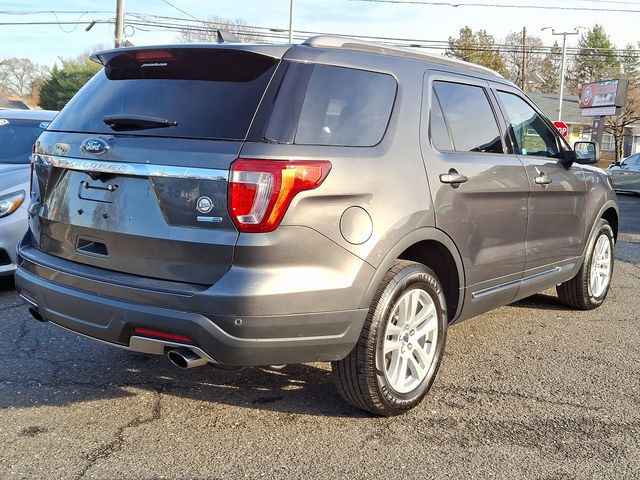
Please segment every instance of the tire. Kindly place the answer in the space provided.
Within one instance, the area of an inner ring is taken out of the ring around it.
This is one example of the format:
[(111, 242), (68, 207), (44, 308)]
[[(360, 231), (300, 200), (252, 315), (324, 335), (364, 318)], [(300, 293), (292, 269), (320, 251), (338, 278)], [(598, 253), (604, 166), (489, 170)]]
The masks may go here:
[[(387, 416), (400, 414), (416, 406), (427, 393), (435, 379), (444, 349), (448, 324), (445, 298), (439, 281), (432, 270), (419, 263), (397, 260), (387, 272), (376, 293), (357, 344), (347, 357), (339, 361), (332, 362), (332, 371), (338, 390), (347, 402), (356, 407), (376, 415)], [(410, 310), (414, 315), (406, 315)]]
[[(606, 220), (600, 218), (593, 236), (590, 240), (584, 260), (580, 270), (574, 278), (557, 286), (556, 291), (561, 302), (570, 307), (582, 310), (591, 310), (596, 308), (604, 302), (610, 287), (614, 264), (614, 249), (615, 243), (613, 231)], [(599, 280), (594, 283), (594, 276), (599, 271), (598, 279), (602, 279), (606, 273), (606, 281), (601, 285)], [(608, 248), (607, 261), (604, 257), (602, 248)]]

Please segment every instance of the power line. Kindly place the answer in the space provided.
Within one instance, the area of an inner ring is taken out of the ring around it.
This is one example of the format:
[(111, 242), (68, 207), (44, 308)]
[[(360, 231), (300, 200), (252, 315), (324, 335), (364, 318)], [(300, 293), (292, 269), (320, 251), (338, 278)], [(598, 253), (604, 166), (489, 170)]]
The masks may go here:
[[(381, 42), (389, 45), (414, 48), (423, 50), (444, 51), (450, 50), (452, 46), (462, 52), (478, 52), (521, 53), (523, 47), (519, 44), (497, 43), (488, 46), (460, 47), (450, 45), (449, 40), (435, 40), (408, 38), (368, 36), (362, 35), (347, 35), (353, 38)], [(131, 13), (126, 21), (127, 25), (142, 31), (149, 31), (153, 30), (172, 32), (189, 31), (194, 32), (206, 32), (211, 30), (207, 23), (196, 19), (199, 25), (194, 25), (194, 20), (184, 18), (135, 13)], [(241, 35), (261, 36), (267, 43), (283, 43), (287, 41), (288, 29), (246, 25), (238, 25), (233, 29)], [(626, 49), (618, 49), (567, 47), (567, 55), (574, 57), (588, 55), (596, 57), (601, 56), (622, 55), (632, 58), (640, 58), (640, 50), (629, 55)], [(0, 22), (1, 26), (58, 25), (77, 25), (84, 22), (80, 21), (31, 21), (29, 22)], [(528, 54), (560, 56), (557, 46), (535, 46), (527, 45), (526, 50)], [(341, 35), (337, 33), (332, 33), (300, 30), (296, 30), (294, 38), (298, 40), (304, 40), (312, 35), (327, 34)], [(113, 18), (107, 19), (96, 19), (95, 22), (101, 24), (114, 24)], [(153, 17), (160, 20), (148, 20)]]
[(182, 9), (173, 4), (167, 0), (161, 0), (161, 1), (175, 9), (188, 16), (198, 21), (200, 21), (199, 19)]
[(640, 10), (624, 9), (593, 8), (591, 7), (572, 7), (540, 5), (506, 4), (484, 3), (461, 3), (415, 0), (346, 0), (353, 2), (378, 3), (431, 6), (442, 6), (458, 8), (459, 7), (484, 7), (499, 8), (522, 9), (562, 10), (571, 11), (583, 11), (629, 13), (640, 13)]

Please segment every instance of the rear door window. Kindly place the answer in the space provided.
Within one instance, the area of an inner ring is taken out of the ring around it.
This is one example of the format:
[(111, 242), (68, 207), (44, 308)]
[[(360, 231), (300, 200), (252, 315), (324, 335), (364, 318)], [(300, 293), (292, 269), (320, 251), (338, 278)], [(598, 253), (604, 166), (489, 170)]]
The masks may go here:
[(161, 128), (146, 128), (133, 131), (136, 135), (234, 140), (244, 139), (263, 94), (275, 70), (278, 59), (248, 51), (210, 48), (171, 48), (158, 50), (137, 50), (125, 52), (110, 52), (109, 57), (102, 60), (107, 64), (70, 102), (51, 125), (49, 130), (105, 134), (115, 133), (104, 121), (104, 117), (135, 115), (169, 120), (177, 125)]
[(397, 85), (393, 77), (386, 74), (333, 66), (290, 63), (287, 67), (287, 71), (280, 86), (264, 136), (268, 140), (280, 143), (291, 143), (309, 145), (359, 146), (372, 146), (380, 142), (386, 130), (394, 103)]
[(436, 80), (433, 84), (434, 93), (442, 108), (445, 119), (452, 137), (453, 147), (456, 152), (504, 153), (500, 134), (494, 113), (484, 88), (477, 86)]

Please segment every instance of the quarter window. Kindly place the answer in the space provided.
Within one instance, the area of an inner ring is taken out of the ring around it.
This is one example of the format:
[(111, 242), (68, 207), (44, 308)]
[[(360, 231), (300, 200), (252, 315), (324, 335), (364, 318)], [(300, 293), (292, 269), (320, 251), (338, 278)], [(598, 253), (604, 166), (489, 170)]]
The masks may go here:
[(494, 114), (485, 91), (482, 87), (448, 82), (436, 81), (433, 85), (435, 96), (439, 102), (451, 134), (454, 151), (462, 152), (503, 153), (503, 148), (498, 128)]
[(381, 141), (388, 125), (395, 99), (397, 83), (393, 77), (386, 74), (333, 66), (291, 63), (285, 64), (286, 74), (277, 94), (271, 115), (264, 135), (266, 139), (280, 143), (291, 143), (307, 145), (361, 146), (372, 146)]
[(557, 158), (560, 156), (557, 137), (541, 116), (526, 102), (515, 94), (499, 91), (497, 93), (499, 98), (508, 118), (509, 125), (514, 143), (514, 153), (521, 155), (550, 157)]

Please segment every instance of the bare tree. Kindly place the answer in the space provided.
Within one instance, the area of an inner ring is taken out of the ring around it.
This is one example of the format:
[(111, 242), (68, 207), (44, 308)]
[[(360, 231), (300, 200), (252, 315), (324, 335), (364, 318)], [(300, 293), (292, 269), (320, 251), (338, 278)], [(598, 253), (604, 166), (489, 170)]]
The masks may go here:
[[(522, 32), (512, 32), (507, 35), (504, 42), (506, 46), (503, 51), (503, 58), (507, 73), (507, 78), (518, 85), (522, 85), (523, 61), (523, 37)], [(540, 91), (538, 84), (543, 83), (532, 74), (537, 74), (542, 70), (545, 57), (540, 51), (543, 44), (539, 37), (527, 35), (525, 49), (527, 58), (527, 74), (525, 80), (527, 91)]]
[(263, 37), (255, 29), (248, 26), (244, 20), (240, 19), (226, 19), (216, 16), (211, 16), (199, 23), (195, 23), (190, 27), (181, 30), (176, 41), (191, 43), (215, 43), (217, 40), (217, 30), (224, 30), (234, 34), (243, 41), (248, 42), (259, 42), (263, 41)]
[(640, 122), (640, 88), (631, 79), (629, 85), (627, 104), (622, 109), (620, 115), (616, 116), (607, 116), (605, 122), (604, 131), (614, 136), (615, 152), (615, 160), (620, 160), (624, 155), (623, 149), (624, 145), (624, 137), (629, 133), (628, 128)]
[(20, 99), (27, 100), (33, 96), (42, 80), (48, 73), (48, 68), (34, 63), (28, 59), (11, 57), (0, 61), (0, 90), (4, 95), (16, 97)]
[(549, 52), (545, 56), (540, 66), (540, 70), (535, 74), (540, 78), (541, 82), (537, 87), (541, 93), (555, 93), (559, 91), (561, 63), (561, 58), (562, 54), (561, 49), (557, 42), (554, 42), (554, 44)]

